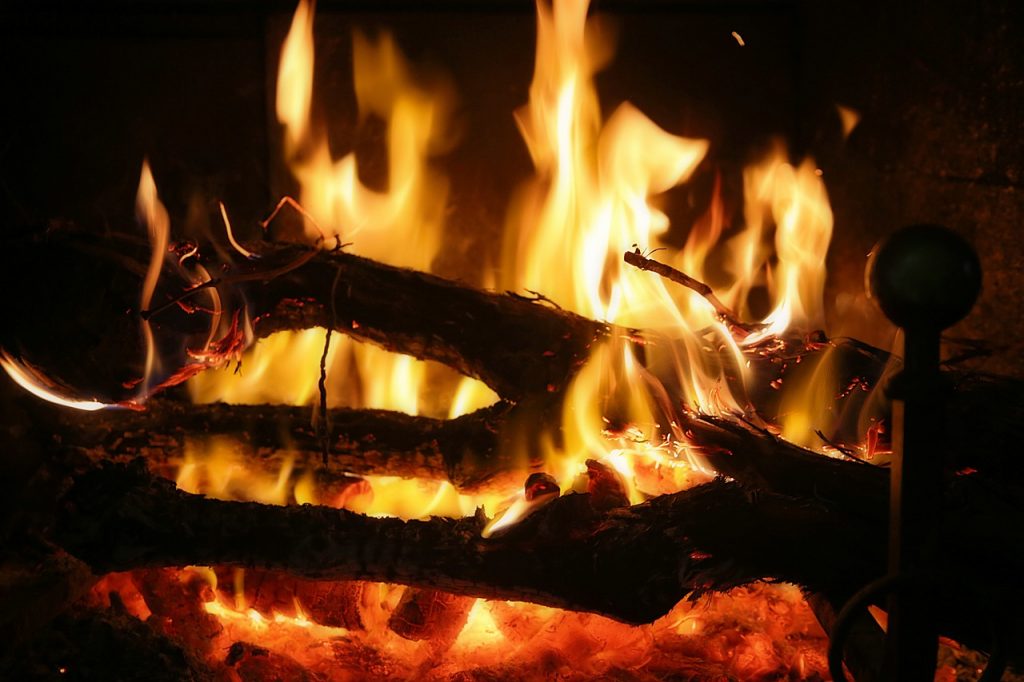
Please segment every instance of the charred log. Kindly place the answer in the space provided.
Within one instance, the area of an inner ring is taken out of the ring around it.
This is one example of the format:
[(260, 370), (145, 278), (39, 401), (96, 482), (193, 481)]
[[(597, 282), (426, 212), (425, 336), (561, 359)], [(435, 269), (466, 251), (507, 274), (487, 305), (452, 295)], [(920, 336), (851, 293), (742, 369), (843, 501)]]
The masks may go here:
[[(721, 480), (631, 507), (597, 511), (586, 494), (570, 494), (553, 501), (498, 538), (482, 539), (483, 517), (419, 521), (370, 518), (347, 511), (314, 506), (284, 507), (212, 500), (181, 492), (169, 482), (149, 475), (140, 463), (134, 466), (108, 465), (80, 476), (66, 497), (54, 533), (59, 543), (98, 572), (162, 566), (207, 565), (261, 566), (316, 580), (371, 580), (393, 582), (469, 596), (519, 600), (603, 614), (628, 623), (649, 622), (664, 614), (683, 597), (768, 579), (789, 581), (823, 594), (846, 595), (884, 572), (885, 530), (874, 512), (855, 517), (818, 502), (789, 498)], [(959, 544), (934, 568), (942, 586), (944, 630), (957, 640), (985, 650), (991, 631), (985, 620), (1006, 609), (1011, 615), (1004, 631), (1015, 634), (1024, 600), (1018, 577), (1024, 566), (1021, 514), (1008, 499), (995, 499), (970, 480), (957, 493), (964, 507), (948, 517), (946, 542)], [(1001, 525), (992, 516), (1002, 513)]]
[[(173, 268), (166, 267), (149, 311), (138, 310), (147, 246), (132, 240), (65, 234), (4, 252), (24, 269), (48, 273), (43, 282), (9, 307), (9, 322), (0, 334), (0, 348), (42, 369), (69, 395), (86, 395), (112, 402), (134, 398), (146, 355), (139, 328), (143, 316), (152, 324), (158, 348), (171, 372), (191, 361), (182, 349), (202, 347), (210, 323), (208, 290), (216, 286), (223, 302), (225, 321), (246, 307), (256, 336), (266, 336), (277, 331), (325, 327), (394, 351), (446, 364), (491, 386), (500, 396), (513, 400), (560, 390), (588, 355), (591, 344), (611, 333), (609, 326), (557, 308), (542, 298), (490, 292), (421, 272), (389, 266), (343, 252), (329, 252), (292, 245), (264, 245), (262, 258), (251, 261), (240, 259), (227, 265), (208, 259), (204, 263), (216, 278), (198, 287)], [(69, 339), (66, 344), (52, 344), (54, 334)]]
[(249, 642), (235, 642), (229, 649), (224, 663), (234, 671), (242, 682), (274, 682), (286, 680), (297, 682), (312, 682), (321, 678), (309, 671), (293, 658), (285, 654), (274, 652)]
[[(246, 295), (251, 304), (257, 335), (264, 336), (283, 329), (331, 328), (357, 339), (373, 343), (388, 350), (439, 362), (484, 382), (502, 397), (513, 400), (561, 390), (588, 356), (592, 343), (612, 332), (608, 326), (552, 306), (541, 298), (489, 292), (422, 272), (385, 265), (353, 254), (320, 253), (300, 267), (246, 289)], [(274, 257), (288, 259), (298, 257), (294, 249), (284, 249)]]
[(203, 609), (202, 604), (210, 598), (210, 586), (198, 576), (190, 576), (180, 580), (176, 570), (150, 569), (135, 572), (132, 577), (134, 583), (139, 590), (151, 612), (147, 622), (158, 631), (184, 646), (187, 650), (205, 655), (209, 653), (214, 639), (222, 632), (223, 627), (217, 619)]
[(736, 483), (717, 482), (635, 506), (598, 512), (587, 495), (568, 495), (550, 503), (498, 539), (482, 540), (483, 518), (410, 520), (368, 518), (348, 511), (309, 506), (283, 507), (213, 500), (176, 490), (170, 482), (148, 475), (141, 466), (107, 466), (80, 476), (67, 498), (55, 532), (61, 544), (99, 572), (163, 566), (212, 565), (262, 566), (317, 580), (380, 580), (482, 597), (528, 600), (555, 606), (600, 613), (629, 622), (647, 622), (661, 616), (690, 592), (730, 587), (766, 577), (790, 580), (814, 589), (854, 587), (859, 578), (880, 574), (884, 566), (881, 528), (855, 522), (816, 503), (800, 502), (767, 493), (755, 495)]
[[(259, 261), (235, 261), (215, 280), (226, 304), (225, 317), (247, 305), (257, 335), (321, 325), (395, 351), (442, 362), (468, 375), (479, 377), (509, 401), (555, 399), (590, 353), (593, 343), (616, 334), (633, 337), (633, 333), (563, 311), (542, 299), (487, 292), (460, 283), (338, 252), (312, 251), (305, 247), (268, 245)], [(114, 371), (122, 398), (125, 390), (121, 384), (139, 376), (137, 291), (139, 285), (113, 279), (100, 295), (89, 298), (88, 282), (105, 283), (116, 272), (138, 278), (145, 269), (134, 260), (126, 243), (64, 236), (20, 254), (43, 259), (39, 271), (54, 271), (45, 288), (18, 299), (0, 344), (72, 386), (87, 387), (109, 380), (94, 374)], [(866, 416), (884, 421), (889, 408), (879, 388), (890, 360), (889, 354), (851, 339), (831, 340), (815, 335), (762, 344), (745, 351), (751, 377), (749, 401), (760, 416), (771, 422), (780, 413), (780, 385), (801, 382), (819, 359), (834, 363), (840, 394), (834, 407), (836, 426), (822, 436), (842, 445), (859, 442)], [(1020, 458), (1008, 456), (1024, 436), (1024, 382), (997, 377), (951, 373), (949, 460), (958, 467), (991, 468), (995, 475), (1024, 474)], [(188, 286), (169, 270), (156, 299), (165, 302), (149, 315), (159, 338), (169, 337), (175, 350), (162, 348), (170, 362), (190, 334), (205, 338), (206, 314), (185, 314), (175, 303), (201, 304), (202, 290), (180, 298)], [(50, 343), (54, 319), (71, 324), (67, 348)], [(444, 465), (454, 482), (462, 479), (453, 469), (454, 450), (449, 451)], [(78, 333), (82, 311), (88, 312), (88, 334)], [(352, 418), (373, 423), (373, 415)], [(306, 418), (291, 421), (295, 426), (307, 423)]]
[(165, 399), (150, 400), (145, 412), (111, 410), (89, 413), (74, 410), (40, 409), (39, 417), (52, 423), (52, 432), (65, 446), (94, 462), (144, 456), (151, 470), (172, 478), (183, 462), (187, 440), (228, 434), (239, 441), (247, 452), (247, 465), (276, 477), (287, 459), (298, 474), (311, 470), (321, 490), (341, 490), (359, 480), (353, 477), (367, 474), (445, 480), (462, 490), (472, 490), (493, 481), (496, 477), (540, 464), (514, 457), (512, 448), (506, 447), (510, 425), (529, 422), (536, 431), (543, 409), (531, 403), (514, 406), (504, 401), (452, 420), (434, 419), (385, 410), (331, 409), (328, 413), (330, 435), (327, 463), (322, 462), (321, 435), (312, 421), (310, 408), (275, 405), (236, 405), (222, 404), (193, 405)]

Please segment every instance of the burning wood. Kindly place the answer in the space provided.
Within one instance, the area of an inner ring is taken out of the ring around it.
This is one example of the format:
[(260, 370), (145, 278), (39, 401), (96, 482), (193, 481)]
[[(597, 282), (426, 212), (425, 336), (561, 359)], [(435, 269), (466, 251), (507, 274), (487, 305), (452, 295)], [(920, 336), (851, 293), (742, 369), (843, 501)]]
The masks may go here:
[(257, 569), (244, 570), (221, 567), (215, 571), (218, 592), (223, 600), (242, 612), (254, 610), (268, 620), (279, 614), (294, 618), (302, 617), (320, 625), (351, 630), (359, 630), (364, 628), (358, 605), (362, 597), (362, 585), (358, 583), (327, 581), (305, 580), (292, 575)]
[[(160, 566), (217, 565), (262, 566), (317, 580), (383, 580), (492, 598), (523, 599), (560, 607), (601, 613), (629, 622), (648, 622), (664, 614), (689, 593), (742, 584), (765, 577), (782, 577), (815, 589), (850, 589), (859, 577), (880, 572), (882, 552), (879, 529), (813, 504), (765, 494), (754, 499), (740, 485), (717, 482), (629, 507), (602, 512), (593, 508), (588, 495), (566, 495), (523, 520), (513, 531), (491, 541), (481, 538), (484, 518), (411, 520), (369, 518), (349, 511), (307, 506), (281, 507), (208, 499), (176, 490), (171, 482), (149, 476), (139, 464), (127, 468), (111, 465), (78, 477), (56, 530), (61, 543), (101, 572)], [(815, 551), (807, 552), (810, 537)]]
[(441, 591), (429, 589), (407, 588), (397, 606), (389, 618), (388, 625), (391, 630), (400, 636), (410, 640), (430, 640), (434, 646), (443, 651), (453, 643), (465, 625), (471, 608), (475, 600), (470, 597), (456, 595)]
[[(136, 640), (156, 657), (199, 653), (220, 672), (248, 679), (317, 679), (318, 672), (290, 650), (254, 636), (280, 620), (316, 632), (305, 639), (384, 677), (413, 676), (467, 636), (536, 645), (541, 663), (552, 646), (534, 612), (479, 599), (520, 601), (579, 612), (563, 615), (563, 650), (596, 652), (605, 645), (586, 625), (615, 632), (629, 666), (656, 656), (652, 630), (608, 624), (590, 613), (633, 624), (670, 619), (682, 600), (755, 583), (785, 581), (812, 592), (817, 606), (837, 604), (884, 570), (887, 471), (861, 460), (884, 462), (887, 403), (881, 390), (893, 359), (879, 349), (812, 331), (824, 322), (822, 287), (832, 219), (820, 174), (809, 160), (792, 166), (780, 152), (744, 174), (747, 227), (730, 242), (729, 282), (717, 295), (703, 266), (724, 229), (719, 183), (707, 213), (671, 265), (646, 257), (635, 244), (657, 245), (669, 219), (646, 199), (685, 181), (701, 162), (709, 143), (668, 134), (627, 103), (603, 123), (592, 77), (606, 56), (582, 1), (538, 5), (538, 62), (527, 105), (516, 116), (537, 172), (511, 211), (499, 286), (532, 295), (493, 292), (426, 273), (439, 249), (445, 185), (431, 170), (429, 151), (442, 143), (452, 95), (444, 83), (421, 79), (388, 37), (355, 40), (359, 105), (388, 124), (390, 190), (377, 193), (362, 184), (353, 155), (336, 162), (311, 121), (312, 9), (302, 2), (283, 51), (277, 112), (304, 201), (283, 199), (264, 227), (285, 207), (296, 210), (312, 243), (240, 245), (220, 204), (230, 250), (213, 257), (190, 242), (175, 245), (147, 163), (136, 203), (150, 246), (84, 237), (33, 243), (28, 253), (58, 274), (13, 302), (1, 342), (3, 367), (23, 386), (54, 403), (91, 412), (61, 412), (35, 424), (56, 456), (42, 470), (59, 488), (56, 516), (35, 524), (97, 574), (121, 570), (148, 628)], [(948, 453), (965, 474), (948, 485), (946, 541), (962, 549), (938, 562), (945, 633), (987, 647), (990, 633), (973, 623), (993, 616), (992, 593), (1019, 613), (1024, 601), (1017, 483), (997, 476), (1021, 465), (977, 455), (979, 441), (1000, 450), (1020, 444), (1021, 386), (995, 379), (967, 385)], [(370, 345), (395, 354), (385, 364), (397, 381), (386, 405), (417, 413), (423, 373), (398, 371), (416, 359), (439, 363), (492, 389), (499, 401), (448, 421), (394, 410), (327, 407), (334, 333), (358, 342), (340, 353), (352, 367)], [(270, 404), (228, 405), (201, 373), (241, 362), (244, 348), (281, 332), (313, 333), (320, 409)], [(730, 670), (742, 677), (776, 674), (773, 638), (732, 628), (726, 649), (750, 653)], [(42, 582), (43, 602), (78, 593), (91, 578), (82, 566), (59, 564), (58, 580)], [(395, 477), (431, 487), (406, 506), (400, 492), (374, 507), (371, 497)], [(74, 325), (83, 309), (90, 320), (71, 347), (46, 343), (56, 323)], [(669, 645), (715, 660), (728, 658), (680, 638), (689, 621), (672, 623)], [(131, 609), (113, 579), (101, 588), (115, 620)], [(750, 323), (750, 293), (765, 285), (771, 312)], [(152, 395), (190, 380), (195, 405)], [(210, 462), (240, 441), (245, 452), (218, 469)], [(480, 674), (509, 678), (514, 672), (493, 661)], [(978, 410), (979, 394), (1000, 396), (1000, 408)], [(790, 657), (813, 675), (822, 669), (801, 652)], [(335, 202), (320, 193), (327, 177), (339, 180)], [(764, 249), (769, 224), (774, 225), (776, 253)], [(83, 281), (105, 285), (103, 297), (86, 292)], [(350, 232), (362, 256), (343, 251)], [(645, 269), (687, 288), (675, 292)], [(986, 587), (965, 590), (952, 576)], [(391, 650), (370, 645), (390, 635)]]

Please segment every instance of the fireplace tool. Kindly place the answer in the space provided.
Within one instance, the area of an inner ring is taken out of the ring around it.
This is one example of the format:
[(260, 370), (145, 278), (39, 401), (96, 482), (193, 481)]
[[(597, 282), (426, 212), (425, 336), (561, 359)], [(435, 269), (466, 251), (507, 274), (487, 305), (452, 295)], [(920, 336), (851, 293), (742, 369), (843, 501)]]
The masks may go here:
[[(846, 680), (841, 656), (856, 615), (875, 600), (888, 595), (888, 625), (880, 679), (895, 682), (933, 681), (938, 644), (935, 607), (936, 580), (931, 572), (936, 563), (941, 523), (944, 480), (942, 427), (945, 384), (940, 368), (940, 333), (964, 317), (971, 310), (981, 287), (981, 268), (977, 254), (966, 240), (947, 228), (931, 225), (916, 225), (902, 229), (876, 247), (869, 260), (866, 277), (870, 295), (875, 298), (885, 315), (903, 330), (904, 346), (903, 367), (885, 389), (892, 400), (893, 454), (890, 482), (889, 546), (888, 574), (859, 590), (843, 607), (834, 626), (829, 652), (829, 666), (834, 679)], [(989, 663), (981, 680), (999, 680), (1005, 665), (999, 641), (1000, 631), (993, 629), (994, 643)]]

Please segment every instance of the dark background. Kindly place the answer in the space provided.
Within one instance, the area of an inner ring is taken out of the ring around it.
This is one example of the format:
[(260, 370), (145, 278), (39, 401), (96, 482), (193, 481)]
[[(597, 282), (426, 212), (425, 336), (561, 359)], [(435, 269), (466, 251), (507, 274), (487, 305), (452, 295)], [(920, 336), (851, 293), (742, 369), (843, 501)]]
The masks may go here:
[[(669, 208), (674, 224), (685, 227), (706, 203), (715, 171), (722, 172), (725, 198), (738, 216), (739, 170), (777, 135), (785, 138), (795, 159), (811, 153), (823, 171), (836, 217), (828, 297), (860, 289), (865, 255), (877, 239), (903, 224), (938, 221), (973, 240), (985, 267), (985, 290), (975, 312), (950, 335), (984, 339), (999, 350), (981, 368), (1024, 376), (1024, 241), (1022, 193), (1024, 77), (1020, 2), (896, 3), (838, 1), (676, 2), (595, 2), (592, 9), (613, 16), (619, 26), (618, 57), (597, 79), (605, 114), (628, 99), (669, 132), (711, 139), (710, 158), (687, 187), (673, 193)], [(0, 218), (4, 240), (64, 222), (110, 231), (134, 231), (134, 197), (141, 161), (147, 154), (177, 235), (200, 235), (216, 223), (216, 200), (226, 201), (241, 236), (255, 237), (256, 224), (293, 185), (282, 165), (272, 99), (278, 55), (295, 3), (235, 0), (65, 3), (4, 1), (0, 14), (4, 124), (0, 128)], [(460, 146), (438, 161), (452, 181), (450, 231), (438, 270), (453, 276), (495, 248), (509, 194), (531, 171), (510, 112), (526, 101), (534, 54), (534, 7), (530, 1), (381, 2), (321, 2), (317, 12), (317, 89), (338, 155), (355, 146), (372, 174), (381, 131), (372, 125), (357, 126), (351, 91), (351, 30), (390, 28), (410, 60), (449, 73), (459, 93)], [(861, 123), (844, 142), (835, 108), (837, 102), (861, 112)], [(879, 323), (861, 335), (882, 344), (887, 330)], [(747, 46), (738, 46), (730, 31), (741, 33)]]

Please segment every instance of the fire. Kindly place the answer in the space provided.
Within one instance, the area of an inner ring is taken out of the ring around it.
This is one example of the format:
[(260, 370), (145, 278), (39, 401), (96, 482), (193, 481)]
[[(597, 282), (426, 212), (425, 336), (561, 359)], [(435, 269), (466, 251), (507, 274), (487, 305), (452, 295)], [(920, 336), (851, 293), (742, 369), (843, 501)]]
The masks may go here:
[(28, 363), (12, 356), (5, 350), (0, 349), (0, 365), (11, 379), (28, 392), (51, 403), (85, 411), (94, 411), (106, 408), (111, 406), (101, 401), (69, 397), (63, 391), (59, 391), (47, 377), (35, 367)]
[[(148, 310), (167, 255), (170, 230), (170, 223), (168, 213), (158, 197), (156, 186), (147, 160), (143, 165), (137, 194), (136, 207), (138, 221), (147, 228), (151, 246), (151, 256), (141, 294), (140, 310)], [(144, 318), (141, 324), (146, 346), (146, 355), (141, 394), (145, 395), (157, 363), (156, 349), (152, 329), (148, 320)]]
[[(232, 654), (241, 644), (262, 647), (260, 658), (286, 680), (312, 671), (324, 680), (372, 679), (397, 680), (428, 672), (433, 680), (469, 671), (487, 679), (593, 679), (640, 670), (657, 679), (684, 673), (695, 679), (735, 679), (825, 678), (827, 668), (822, 651), (825, 638), (796, 588), (779, 584), (742, 588), (698, 602), (683, 601), (667, 615), (648, 625), (630, 626), (595, 615), (517, 602), (473, 600), (465, 626), (452, 642), (405, 640), (386, 626), (404, 588), (371, 583), (354, 583), (362, 628), (319, 625), (298, 601), (280, 610), (262, 611), (247, 604), (235, 605), (211, 571), (191, 567), (157, 574), (110, 574), (93, 589), (93, 599), (102, 602), (115, 592), (128, 611), (173, 632), (183, 628), (222, 666), (239, 665)], [(195, 594), (194, 601), (166, 598), (184, 593)]]
[[(510, 211), (503, 252), (504, 288), (541, 290), (562, 306), (591, 317), (645, 330), (650, 336), (641, 362), (628, 341), (620, 339), (595, 350), (590, 366), (578, 375), (567, 397), (562, 446), (549, 453), (549, 461), (567, 488), (587, 457), (602, 456), (629, 480), (632, 501), (643, 499), (635, 480), (635, 461), (654, 460), (658, 465), (683, 469), (700, 462), (679, 453), (686, 440), (671, 428), (676, 407), (664, 385), (685, 396), (685, 407), (713, 414), (745, 411), (745, 348), (784, 333), (792, 325), (821, 327), (824, 322), (822, 295), (832, 217), (823, 183), (810, 160), (793, 167), (780, 149), (745, 173), (746, 225), (724, 245), (719, 243), (726, 229), (717, 182), (711, 208), (670, 263), (701, 281), (712, 275), (705, 263), (716, 248), (727, 254), (724, 270), (732, 278), (719, 288), (725, 303), (740, 314), (749, 314), (748, 296), (756, 285), (767, 285), (774, 306), (763, 320), (763, 330), (736, 339), (705, 297), (623, 264), (622, 253), (637, 246), (654, 250), (666, 249), (670, 218), (659, 207), (658, 196), (689, 179), (708, 151), (709, 143), (667, 133), (627, 102), (621, 105), (603, 122), (593, 77), (611, 58), (614, 49), (606, 25), (587, 15), (587, 1), (538, 3), (536, 64), (528, 103), (515, 114), (537, 175), (524, 187)], [(603, 437), (611, 431), (626, 431), (628, 426), (640, 438)], [(772, 251), (765, 242), (774, 235), (777, 264), (770, 263)], [(700, 478), (680, 473), (676, 478), (691, 482)], [(551, 278), (551, 272), (566, 272), (565, 277)]]
[[(386, 32), (373, 39), (358, 33), (353, 36), (353, 79), (360, 124), (374, 118), (384, 123), (388, 170), (384, 189), (372, 188), (361, 179), (359, 160), (354, 151), (335, 159), (324, 126), (317, 120), (313, 105), (314, 27), (312, 2), (301, 0), (282, 48), (277, 84), (276, 115), (283, 126), (285, 159), (300, 188), (298, 203), (309, 218), (300, 239), (333, 246), (337, 239), (350, 243), (350, 251), (390, 264), (429, 271), (442, 242), (449, 181), (432, 166), (432, 159), (451, 147), (454, 137), (449, 120), (454, 100), (453, 88), (444, 78), (419, 72), (407, 63), (392, 36)], [(429, 404), (422, 398), (439, 384), (455, 386), (455, 376), (439, 367), (342, 338), (332, 338), (327, 359), (329, 391), (330, 404), (398, 410), (412, 414), (425, 412), (448, 413), (448, 407)], [(325, 332), (311, 330), (304, 332), (286, 332), (260, 342), (243, 361), (240, 376), (224, 372), (197, 376), (191, 383), (193, 400), (201, 402), (223, 401), (241, 403), (261, 402), (307, 404), (315, 399)], [(495, 397), (478, 382), (467, 379), (460, 393), (463, 409), (489, 404)]]
[[(480, 508), (492, 519), (483, 536), (497, 535), (563, 492), (587, 490), (600, 477), (627, 505), (696, 485), (711, 476), (678, 421), (683, 410), (720, 415), (748, 412), (748, 365), (760, 344), (791, 332), (824, 327), (825, 262), (833, 225), (825, 184), (811, 160), (793, 164), (780, 146), (745, 170), (742, 224), (731, 224), (716, 180), (707, 213), (690, 228), (683, 249), (675, 249), (667, 194), (693, 177), (710, 151), (710, 142), (666, 132), (627, 101), (603, 118), (593, 77), (613, 58), (614, 46), (609, 24), (588, 15), (588, 0), (537, 1), (536, 63), (528, 101), (514, 116), (535, 169), (509, 206), (499, 267), (484, 277), (500, 289), (538, 291), (569, 310), (616, 325), (614, 337), (598, 344), (565, 393), (559, 429), (543, 436), (544, 484), (523, 490), (498, 487), (470, 496), (446, 482), (369, 475), (328, 491), (315, 477), (315, 465), (289, 452), (288, 434), (282, 434), (281, 450), (258, 466), (236, 438), (189, 438), (175, 479), (181, 489), (214, 497), (281, 505), (311, 503), (406, 519), (471, 516)], [(211, 584), (202, 609), (222, 626), (219, 643), (260, 642), (309, 664), (328, 639), (342, 648), (370, 644), (397, 670), (411, 672), (446, 653), (442, 665), (502, 668), (510, 660), (537, 667), (540, 677), (575, 668), (596, 676), (673, 656), (692, 657), (745, 680), (797, 669), (802, 677), (824, 674), (820, 636), (795, 587), (764, 586), (722, 595), (713, 609), (685, 602), (651, 626), (630, 627), (596, 616), (525, 604), (476, 600), (459, 635), (440, 652), (385, 630), (403, 588), (366, 584), (361, 608), (368, 630), (360, 635), (312, 622), (298, 598), (288, 613), (252, 609), (244, 600), (244, 571), (235, 572), (235, 599), (220, 596), (212, 569), (187, 569)], [(336, 159), (314, 107), (314, 22), (312, 2), (301, 0), (281, 51), (275, 110), (284, 132), (284, 154), (299, 189), (298, 202), (283, 200), (280, 207), (298, 208), (304, 225), (299, 240), (323, 247), (347, 242), (351, 251), (390, 264), (429, 271), (442, 244), (449, 183), (433, 162), (455, 143), (450, 120), (455, 94), (449, 81), (408, 64), (391, 34), (353, 36), (354, 93), (361, 123), (374, 117), (385, 126), (387, 173), (382, 188), (365, 183), (355, 151)], [(194, 402), (312, 404), (320, 390), (322, 354), (330, 404), (457, 417), (498, 399), (478, 381), (454, 378), (427, 363), (314, 329), (264, 338), (243, 356), (240, 373), (207, 371), (189, 380)], [(783, 437), (810, 448), (822, 445), (815, 433), (829, 421), (836, 392), (833, 357), (825, 351), (804, 380), (785, 387), (779, 423)], [(153, 251), (142, 289), (140, 310), (150, 309), (169, 253), (169, 221), (147, 163), (143, 166), (136, 205)], [(222, 319), (216, 289), (209, 289), (212, 323), (206, 345), (192, 354), (197, 372), (238, 354), (249, 325)], [(715, 287), (713, 298), (625, 264), (622, 254), (636, 249), (658, 252), (673, 267)], [(34, 369), (4, 353), (0, 363), (18, 383), (49, 400), (81, 409), (101, 409), (102, 403), (61, 397)], [(160, 367), (152, 330), (143, 318), (147, 356), (140, 396), (146, 396)], [(186, 252), (175, 265), (193, 286), (211, 280), (199, 265), (188, 270)], [(256, 257), (235, 240), (226, 207), (219, 207), (229, 242), (245, 258)], [(768, 309), (756, 310), (754, 291), (767, 293)], [(642, 341), (628, 328), (644, 329)]]
[[(680, 408), (721, 415), (746, 410), (746, 369), (752, 347), (794, 325), (804, 328), (824, 324), (822, 293), (832, 217), (822, 179), (810, 161), (793, 166), (779, 147), (744, 172), (745, 207), (742, 226), (730, 234), (717, 180), (708, 213), (692, 227), (683, 249), (664, 253), (669, 263), (698, 280), (716, 279), (718, 298), (738, 316), (756, 323), (749, 298), (759, 286), (767, 289), (771, 303), (759, 331), (738, 338), (705, 296), (624, 264), (621, 254), (634, 248), (665, 250), (671, 227), (663, 195), (691, 178), (709, 151), (709, 142), (666, 132), (627, 101), (603, 120), (593, 79), (615, 53), (612, 30), (598, 17), (589, 17), (587, 0), (567, 0), (554, 3), (538, 2), (536, 64), (528, 101), (514, 116), (536, 170), (510, 204), (499, 270), (484, 276), (504, 289), (541, 291), (562, 306), (590, 317), (645, 330), (648, 339), (641, 350), (627, 335), (599, 345), (567, 391), (561, 429), (546, 439), (545, 466), (563, 492), (586, 485), (587, 460), (598, 459), (622, 477), (629, 503), (703, 482), (710, 474), (676, 421)], [(305, 219), (304, 239), (317, 243), (350, 242), (353, 251), (388, 263), (429, 270), (441, 242), (448, 181), (431, 165), (432, 158), (450, 147), (453, 139), (448, 120), (454, 98), (450, 83), (409, 66), (391, 35), (353, 37), (354, 90), (361, 122), (373, 116), (385, 124), (388, 168), (385, 188), (372, 189), (361, 180), (356, 153), (333, 157), (324, 127), (314, 116), (312, 4), (301, 0), (281, 52), (275, 111), (284, 128), (284, 154), (300, 188), (298, 205)], [(431, 370), (425, 363), (336, 337), (325, 351), (324, 330), (308, 330), (265, 338), (243, 359), (241, 376), (207, 372), (190, 382), (195, 401), (312, 403), (318, 388), (320, 354), (328, 367), (330, 403), (396, 409), (412, 414), (423, 413), (422, 389)], [(432, 514), (467, 515), (481, 505), (490, 513), (502, 510), (484, 533), (498, 532), (538, 507), (514, 489), (492, 490), (487, 497), (460, 495), (449, 483), (368, 477), (361, 492), (346, 496), (342, 506), (369, 514), (421, 518)], [(179, 474), (179, 485), (232, 499), (258, 499), (280, 503), (322, 500), (307, 474), (293, 480), (292, 463), (285, 459), (279, 474), (247, 481), (229, 442), (195, 444)], [(802, 443), (811, 440), (822, 415), (810, 415), (806, 405), (820, 398), (822, 383), (811, 382), (786, 401), (782, 434)], [(497, 398), (478, 382), (464, 378), (447, 407), (431, 410), (454, 418)], [(716, 271), (706, 266), (713, 253), (723, 264)]]

